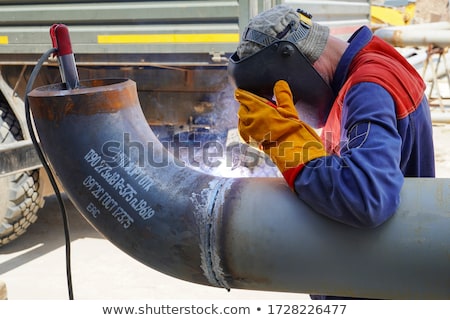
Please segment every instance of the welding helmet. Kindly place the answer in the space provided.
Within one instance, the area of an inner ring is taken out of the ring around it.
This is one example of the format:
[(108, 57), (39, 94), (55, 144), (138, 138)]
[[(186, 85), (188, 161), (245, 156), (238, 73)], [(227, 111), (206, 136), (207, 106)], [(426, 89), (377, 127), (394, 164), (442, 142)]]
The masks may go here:
[(316, 70), (308, 58), (297, 47), (296, 42), (306, 37), (309, 31), (309, 26), (303, 23), (299, 28), (281, 40), (250, 28), (246, 29), (243, 34), (243, 39), (258, 43), (263, 49), (241, 59), (236, 51), (229, 59), (228, 70), (230, 81), (235, 86), (271, 100), (273, 100), (273, 86), (279, 80), (285, 80), (290, 86), (297, 111), (301, 119), (316, 128), (323, 127), (327, 119), (332, 104), (335, 98), (333, 91)]

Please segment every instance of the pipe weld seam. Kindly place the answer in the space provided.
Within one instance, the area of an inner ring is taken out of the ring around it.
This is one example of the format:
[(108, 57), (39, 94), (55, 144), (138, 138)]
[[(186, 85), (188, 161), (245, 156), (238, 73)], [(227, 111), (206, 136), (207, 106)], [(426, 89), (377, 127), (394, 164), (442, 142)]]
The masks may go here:
[(196, 220), (199, 227), (199, 234), (200, 238), (199, 244), (201, 252), (201, 267), (209, 283), (213, 286), (226, 288), (228, 291), (230, 288), (225, 279), (223, 271), (220, 265), (220, 256), (216, 239), (216, 228), (218, 216), (218, 207), (222, 207), (217, 202), (218, 197), (220, 199), (221, 191), (228, 179), (220, 178), (216, 178), (209, 182), (209, 187), (202, 190), (199, 194), (193, 193), (191, 199), (196, 207), (195, 214)]
[(211, 265), (211, 269), (217, 282), (222, 287), (230, 291), (230, 287), (226, 280), (224, 272), (221, 266), (221, 258), (218, 245), (216, 240), (217, 238), (216, 231), (217, 227), (222, 224), (217, 222), (221, 220), (223, 204), (225, 199), (224, 191), (228, 190), (233, 182), (234, 179), (222, 178), (217, 183), (212, 194), (211, 200), (208, 207), (208, 213), (211, 218), (211, 222), (209, 225), (209, 250)]

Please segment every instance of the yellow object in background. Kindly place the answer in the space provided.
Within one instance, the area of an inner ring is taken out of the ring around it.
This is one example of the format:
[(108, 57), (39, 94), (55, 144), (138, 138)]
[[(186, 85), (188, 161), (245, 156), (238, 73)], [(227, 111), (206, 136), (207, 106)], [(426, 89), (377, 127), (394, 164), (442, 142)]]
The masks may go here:
[(397, 26), (401, 26), (409, 24), (412, 20), (414, 16), (415, 10), (415, 2), (409, 2), (406, 6), (402, 7), (392, 7), (376, 5), (371, 5), (371, 20), (372, 24), (379, 24)]

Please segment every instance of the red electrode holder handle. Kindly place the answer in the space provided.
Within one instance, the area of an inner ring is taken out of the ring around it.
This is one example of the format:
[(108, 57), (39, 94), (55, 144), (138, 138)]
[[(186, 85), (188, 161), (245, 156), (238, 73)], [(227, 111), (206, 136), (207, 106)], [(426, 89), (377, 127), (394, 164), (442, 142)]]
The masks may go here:
[(79, 79), (74, 56), (70, 39), (69, 30), (67, 26), (63, 24), (53, 24), (50, 29), (50, 35), (52, 42), (52, 46), (58, 51), (52, 56), (56, 56), (58, 59), (62, 81), (66, 84), (67, 89), (74, 89), (79, 87)]

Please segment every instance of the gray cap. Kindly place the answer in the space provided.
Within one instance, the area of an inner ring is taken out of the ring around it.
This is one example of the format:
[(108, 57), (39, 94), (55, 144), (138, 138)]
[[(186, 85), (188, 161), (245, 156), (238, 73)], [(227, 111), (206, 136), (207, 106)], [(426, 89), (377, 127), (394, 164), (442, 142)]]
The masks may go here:
[(298, 48), (308, 59), (312, 64), (318, 59), (324, 50), (329, 34), (329, 28), (311, 21), (311, 16), (304, 11), (298, 10), (298, 12), (288, 5), (282, 4), (265, 11), (251, 19), (246, 29), (243, 34), (237, 49), (237, 55), (242, 59), (253, 54), (276, 41), (281, 40), (287, 40), (295, 43)]

